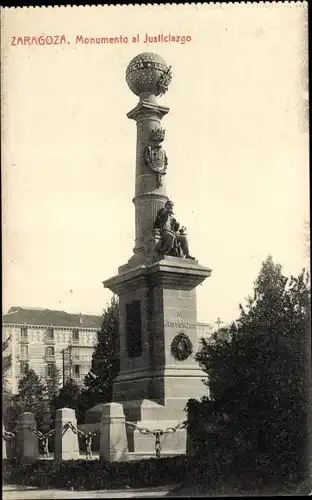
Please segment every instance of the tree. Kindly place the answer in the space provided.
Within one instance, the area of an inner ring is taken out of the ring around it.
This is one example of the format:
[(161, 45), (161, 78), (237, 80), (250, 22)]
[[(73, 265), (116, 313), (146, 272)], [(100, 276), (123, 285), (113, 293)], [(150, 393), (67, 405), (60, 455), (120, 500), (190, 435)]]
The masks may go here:
[[(71, 378), (68, 378), (64, 385), (61, 389), (56, 391), (56, 384), (52, 390), (52, 385), (50, 388), (51, 393), (50, 400), (51, 429), (55, 427), (56, 411), (58, 409), (65, 408), (71, 408), (75, 410), (76, 416), (78, 423), (80, 423), (81, 419), (80, 409), (81, 405), (81, 390), (77, 383)], [(55, 446), (52, 442), (51, 449)]]
[(226, 412), (230, 416), (233, 434), (236, 440), (240, 437), (246, 451), (246, 460), (266, 456), (270, 461), (272, 471), (283, 467), (282, 473), (288, 474), (292, 471), (299, 478), (307, 467), (307, 459), (303, 452), (308, 438), (309, 391), (309, 372), (310, 362), (308, 352), (310, 325), (310, 291), (308, 275), (304, 269), (297, 277), (292, 276), (288, 278), (283, 275), (281, 266), (274, 263), (270, 256), (263, 264), (254, 286), (254, 294), (247, 299), (246, 307), (240, 306), (241, 317), (230, 329), (221, 336), (217, 334), (209, 341), (203, 340), (197, 359), (208, 374), (211, 399), (218, 410)]
[(86, 375), (84, 383), (86, 388), (83, 392), (84, 405), (86, 409), (90, 408), (99, 403), (106, 403), (112, 401), (113, 386), (113, 382), (119, 371), (119, 314), (118, 301), (114, 295), (103, 316), (101, 329), (98, 333), (98, 341), (93, 352), (90, 372)]
[(18, 393), (12, 397), (12, 403), (8, 417), (10, 426), (14, 428), (18, 415), (24, 412), (30, 412), (34, 413), (37, 424), (39, 430), (45, 431), (50, 424), (50, 411), (48, 397), (47, 388), (41, 378), (37, 375), (33, 369), (28, 369), (24, 377), (19, 381), (18, 388)]
[(60, 389), (60, 371), (54, 363), (53, 367), (46, 380), (47, 391), (47, 395), (49, 404), (50, 414), (50, 428), (54, 428), (55, 424), (55, 420), (56, 406)]
[(65, 383), (63, 387), (60, 389), (59, 393), (54, 395), (53, 400), (53, 407), (55, 410), (66, 407), (74, 409), (77, 412), (79, 405), (81, 390), (77, 383), (71, 378), (68, 378)]
[(237, 331), (237, 327), (233, 321), (230, 327), (225, 327), (216, 331), (207, 339), (201, 339), (201, 348), (196, 356), (204, 371), (206, 371), (209, 376), (204, 382), (209, 389), (209, 392), (212, 398), (218, 398), (218, 396), (224, 393), (231, 384), (234, 366), (233, 365), (233, 350), (232, 343), (233, 337)]
[(50, 400), (59, 393), (60, 389), (60, 371), (55, 364), (51, 365), (53, 366), (52, 370), (48, 377), (46, 382), (47, 388), (48, 396)]
[(10, 354), (5, 354), (10, 344), (11, 340), (11, 336), (8, 337), (8, 338), (2, 341), (2, 370), (3, 392), (3, 405), (5, 410), (10, 403), (12, 394), (8, 386), (7, 375), (9, 370), (10, 370), (12, 363), (12, 355)]
[(4, 340), (2, 340), (2, 351), (3, 355), (2, 360), (2, 368), (3, 378), (7, 373), (7, 371), (11, 368), (12, 360), (12, 355), (10, 354), (4, 354), (5, 352), (8, 348), (10, 344), (11, 340), (11, 336)]

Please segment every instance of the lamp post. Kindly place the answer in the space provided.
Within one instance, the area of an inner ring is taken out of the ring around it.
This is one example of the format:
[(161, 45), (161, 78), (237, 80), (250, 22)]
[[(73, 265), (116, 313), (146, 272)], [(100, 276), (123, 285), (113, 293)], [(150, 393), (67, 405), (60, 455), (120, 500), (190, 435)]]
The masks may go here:
[(65, 349), (64, 349), (60, 352), (62, 352), (62, 374), (63, 388), (65, 384)]

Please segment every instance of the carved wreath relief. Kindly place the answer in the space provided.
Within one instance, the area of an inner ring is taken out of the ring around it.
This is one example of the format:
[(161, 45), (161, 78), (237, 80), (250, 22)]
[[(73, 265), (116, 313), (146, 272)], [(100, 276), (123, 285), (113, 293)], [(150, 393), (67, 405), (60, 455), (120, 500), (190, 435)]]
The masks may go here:
[(165, 131), (161, 128), (151, 130), (150, 135), (150, 145), (145, 148), (144, 152), (144, 156), (146, 164), (157, 174), (157, 187), (162, 187), (162, 176), (166, 174), (168, 162), (167, 156), (161, 145), (165, 137)]
[(182, 332), (177, 335), (174, 338), (171, 344), (171, 353), (174, 358), (178, 361), (183, 361), (187, 359), (188, 357), (192, 355), (193, 351), (193, 345), (190, 339), (189, 338), (185, 333)]

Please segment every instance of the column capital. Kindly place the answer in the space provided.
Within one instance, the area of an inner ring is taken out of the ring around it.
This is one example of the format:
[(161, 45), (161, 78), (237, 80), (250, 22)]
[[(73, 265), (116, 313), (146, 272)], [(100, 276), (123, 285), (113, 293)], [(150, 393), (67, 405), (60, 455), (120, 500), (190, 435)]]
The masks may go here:
[(145, 101), (139, 101), (135, 108), (134, 108), (130, 111), (127, 113), (127, 117), (136, 121), (145, 116), (149, 116), (152, 114), (157, 114), (161, 120), (169, 111), (169, 108), (164, 106), (159, 105), (155, 102), (156, 103)]

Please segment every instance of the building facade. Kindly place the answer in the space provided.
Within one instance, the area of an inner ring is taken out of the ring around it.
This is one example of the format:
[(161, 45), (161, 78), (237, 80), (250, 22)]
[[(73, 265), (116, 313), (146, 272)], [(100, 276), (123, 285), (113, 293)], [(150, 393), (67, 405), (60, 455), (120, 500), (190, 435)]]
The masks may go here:
[[(60, 372), (60, 385), (69, 378), (73, 378), (78, 385), (82, 385), (85, 377), (91, 367), (92, 356), (97, 339), (97, 333), (101, 326), (102, 317), (79, 314), (71, 314), (61, 311), (36, 308), (13, 307), (2, 317), (3, 338), (12, 337), (6, 354), (12, 354), (12, 364), (7, 376), (8, 388), (12, 389), (13, 394), (17, 393), (19, 380), (25, 375), (27, 368), (32, 369), (47, 382), (53, 374), (55, 366)], [(209, 336), (213, 328), (207, 323), (198, 323), (198, 339)]]
[(27, 368), (32, 369), (46, 381), (53, 375), (55, 366), (60, 372), (60, 384), (71, 376), (79, 385), (83, 384), (84, 378), (90, 369), (92, 356), (97, 339), (97, 333), (101, 326), (102, 317), (79, 314), (71, 314), (61, 311), (52, 311), (54, 310), (17, 307), (12, 307), (2, 318), (4, 339), (12, 337), (6, 354), (12, 354), (12, 361), (11, 368), (7, 375), (8, 387), (12, 388), (12, 394), (17, 392), (19, 380), (24, 376)]
[(197, 333), (199, 341), (202, 338), (207, 338), (213, 333), (214, 329), (210, 324), (201, 322), (198, 322), (197, 325)]

